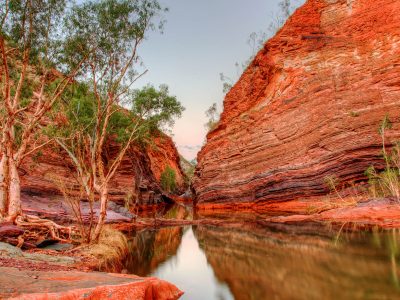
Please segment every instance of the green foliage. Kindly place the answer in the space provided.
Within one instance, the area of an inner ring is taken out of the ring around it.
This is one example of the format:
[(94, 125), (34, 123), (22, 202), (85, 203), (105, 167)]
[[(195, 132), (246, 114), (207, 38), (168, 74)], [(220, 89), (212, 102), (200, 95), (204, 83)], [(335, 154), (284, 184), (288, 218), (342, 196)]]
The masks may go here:
[[(107, 129), (108, 138), (114, 137), (117, 142), (124, 143), (129, 137), (132, 131), (136, 131), (136, 139), (143, 141), (150, 137), (153, 132), (166, 125), (172, 125), (176, 117), (180, 117), (184, 108), (175, 96), (169, 96), (168, 86), (161, 86), (159, 91), (150, 85), (140, 90), (136, 90), (129, 93), (126, 97), (124, 104), (132, 108), (129, 110), (115, 105), (114, 112), (111, 116)], [(58, 107), (58, 113), (53, 117), (55, 122), (59, 112), (65, 113), (67, 119), (64, 123), (52, 127), (53, 130), (46, 132), (53, 136), (68, 138), (75, 132), (92, 135), (96, 124), (97, 108), (97, 100), (87, 84), (83, 83), (75, 83), (66, 91), (62, 105)]]
[(132, 108), (132, 112), (140, 118), (145, 120), (148, 124), (149, 129), (162, 128), (165, 126), (172, 126), (174, 123), (174, 118), (180, 117), (184, 109), (184, 108), (175, 96), (170, 96), (168, 86), (162, 84), (157, 91), (153, 86), (149, 85), (141, 89), (133, 91), (133, 92), (128, 99), (128, 104), (130, 104)]
[[(133, 42), (138, 43), (145, 38), (145, 34), (147, 30), (163, 29), (163, 20), (158, 25), (153, 23), (152, 19), (165, 9), (155, 0), (142, 0), (138, 1), (124, 0), (100, 0), (98, 1), (86, 1), (81, 4), (73, 6), (65, 22), (66, 32), (65, 56), (64, 61), (65, 65), (73, 68), (85, 57), (89, 57), (88, 62), (96, 61), (95, 65), (88, 63), (85, 66), (83, 75), (88, 76), (93, 70), (94, 66), (97, 70), (95, 71), (104, 70), (110, 67), (110, 60), (112, 62), (114, 70), (106, 73), (104, 80), (105, 85), (108, 83), (115, 86), (110, 88), (118, 88), (112, 81), (117, 80), (111, 76), (115, 76), (124, 69), (126, 62), (130, 60), (131, 54), (138, 49), (132, 48)], [(130, 67), (128, 72), (132, 78), (136, 73), (134, 69)]]
[(41, 158), (43, 157), (43, 152), (39, 150), (40, 151), (35, 152), (32, 157), (32, 159), (34, 163), (38, 163)]
[(176, 189), (176, 175), (174, 169), (173, 169), (169, 166), (168, 165), (162, 173), (160, 179), (160, 183), (163, 190), (169, 193), (173, 193)]
[(15, 146), (19, 147), (22, 141), (22, 134), (23, 130), (21, 125), (17, 124), (14, 126)]
[(391, 129), (392, 127), (392, 123), (388, 115), (386, 114), (380, 125), (378, 129), (379, 134), (382, 136), (384, 135), (386, 129)]
[(194, 159), (190, 161), (186, 160), (183, 156), (180, 156), (180, 165), (185, 175), (185, 183), (188, 185), (190, 185), (192, 181), (197, 163), (198, 162)]
[[(228, 93), (232, 88), (234, 84), (234, 83), (233, 79), (227, 76), (223, 73), (220, 73), (220, 79), (222, 83), (222, 89), (224, 94)], [(235, 64), (238, 66), (238, 63)]]
[[(94, 121), (96, 109), (94, 95), (90, 91), (88, 87), (85, 83), (80, 83), (76, 82), (67, 88), (62, 98), (64, 100), (56, 106), (51, 117), (53, 120), (53, 124), (46, 129), (45, 134), (51, 137), (67, 138), (71, 137), (77, 132), (84, 134), (91, 134), (94, 129)], [(60, 113), (65, 116), (66, 120), (59, 120)]]
[[(68, 121), (62, 127), (64, 132), (62, 136), (66, 137), (74, 132), (79, 131), (85, 134), (92, 135), (95, 128), (97, 113), (97, 100), (87, 84), (82, 83), (78, 83), (69, 89), (64, 98), (67, 98), (67, 100), (62, 108), (66, 115)], [(134, 127), (139, 120), (133, 113), (118, 106), (114, 106), (114, 112), (111, 116), (107, 129), (107, 134), (109, 137), (114, 136), (118, 142), (122, 142), (126, 141)], [(131, 102), (135, 102), (134, 98)]]
[(387, 168), (381, 172), (378, 171), (372, 166), (367, 169), (365, 173), (369, 180), (369, 190), (373, 198), (380, 197), (386, 197), (395, 196), (400, 201), (400, 178), (399, 169), (395, 168)]
[(366, 170), (365, 174), (369, 180), (369, 189), (372, 197), (383, 197), (394, 196), (400, 202), (400, 143), (395, 143), (394, 147), (389, 151), (386, 150), (385, 139), (385, 132), (392, 128), (392, 123), (388, 115), (386, 115), (379, 126), (378, 131), (381, 136), (382, 140), (382, 149), (383, 157), (385, 161), (385, 169), (380, 172), (373, 166), (371, 166)]
[(29, 47), (30, 51), (28, 53), (30, 64), (37, 64), (40, 59), (41, 64), (47, 64), (48, 67), (53, 64), (49, 63), (56, 57), (58, 45), (60, 44), (60, 35), (59, 37), (60, 28), (67, 4), (71, 2), (67, 0), (42, 0), (38, 1), (22, 0), (0, 0), (0, 10), (1, 34), (6, 36), (8, 40), (12, 42), (12, 46), (18, 48), (21, 52)]
[[(33, 94), (33, 90), (37, 87), (37, 85), (34, 81), (29, 78), (25, 78), (24, 82), (22, 84), (20, 106), (22, 108), (28, 106), (31, 102)], [(11, 88), (10, 92), (13, 97), (15, 94), (16, 88), (16, 84), (19, 80), (20, 72), (19, 68), (17, 66), (13, 66), (10, 73), (10, 78), (15, 84), (11, 86)]]
[(261, 49), (268, 38), (276, 34), (277, 31), (283, 26), (286, 21), (294, 11), (300, 4), (298, 0), (281, 0), (277, 3), (279, 8), (277, 13), (273, 13), (270, 17), (271, 20), (268, 27), (266, 31), (252, 32), (249, 36), (246, 42), (250, 48), (251, 54), (248, 59), (241, 63), (235, 62), (236, 72), (236, 76), (228, 77), (224, 73), (220, 73), (220, 79), (222, 83), (222, 89), (224, 94), (228, 93), (231, 89), (244, 70), (246, 70), (256, 56), (257, 52)]
[[(128, 139), (133, 129), (134, 131), (134, 127), (140, 120), (129, 111), (122, 110), (115, 106), (116, 111), (117, 112), (113, 113), (110, 119), (110, 123), (108, 125), (108, 135), (115, 137), (117, 142), (122, 143), (126, 142)], [(139, 133), (138, 131), (138, 138), (145, 132)], [(145, 124), (141, 124), (142, 126)]]
[(360, 115), (358, 112), (354, 111), (350, 111), (349, 114), (351, 117), (359, 117)]
[(206, 129), (209, 131), (211, 131), (216, 128), (217, 125), (219, 121), (219, 114), (216, 103), (214, 103), (206, 110), (205, 114), (208, 119), (208, 121), (205, 125)]

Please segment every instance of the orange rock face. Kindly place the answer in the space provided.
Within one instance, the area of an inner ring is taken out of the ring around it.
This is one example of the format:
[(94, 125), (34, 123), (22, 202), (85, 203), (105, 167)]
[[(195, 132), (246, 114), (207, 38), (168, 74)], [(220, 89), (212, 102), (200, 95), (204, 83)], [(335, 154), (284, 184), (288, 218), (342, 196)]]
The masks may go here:
[(183, 293), (177, 287), (165, 281), (154, 278), (143, 278), (132, 275), (109, 274), (103, 273), (86, 273), (73, 271), (65, 272), (55, 272), (23, 271), (13, 268), (1, 268), (3, 276), (0, 276), (0, 299), (28, 299), (32, 300), (47, 299), (66, 299), (70, 300), (77, 299), (110, 299), (121, 300), (126, 299), (149, 300), (177, 300)]
[[(138, 146), (132, 147), (131, 151), (125, 156), (119, 170), (110, 185), (110, 195), (111, 199), (122, 202), (128, 197), (142, 205), (146, 205), (158, 203), (162, 201), (160, 185), (160, 177), (164, 169), (168, 166), (175, 170), (178, 189), (183, 193), (184, 187), (184, 176), (179, 163), (179, 155), (171, 138), (161, 133), (154, 140), (154, 144), (148, 147), (144, 150)], [(74, 178), (75, 170), (66, 153), (60, 150), (54, 149), (45, 149), (41, 155), (37, 155), (25, 161), (20, 171), (21, 175), (22, 190), (26, 195), (39, 194), (44, 195), (49, 194), (60, 193), (54, 179), (59, 177), (64, 181), (73, 184), (77, 183)], [(115, 156), (118, 150), (111, 144), (107, 152), (111, 156)]]
[(194, 183), (199, 208), (233, 206), (293, 199), (325, 194), (328, 188), (325, 182), (327, 176), (333, 176), (343, 185), (364, 180), (364, 171), (371, 165), (382, 167), (381, 149), (382, 141), (378, 133), (380, 123), (387, 113), (393, 123), (393, 128), (387, 131), (386, 140), (388, 146), (400, 137), (400, 0), (309, 0), (298, 9), (276, 36), (267, 42), (236, 84), (226, 96), (220, 122), (217, 128), (208, 134), (206, 144), (198, 155), (198, 166)]

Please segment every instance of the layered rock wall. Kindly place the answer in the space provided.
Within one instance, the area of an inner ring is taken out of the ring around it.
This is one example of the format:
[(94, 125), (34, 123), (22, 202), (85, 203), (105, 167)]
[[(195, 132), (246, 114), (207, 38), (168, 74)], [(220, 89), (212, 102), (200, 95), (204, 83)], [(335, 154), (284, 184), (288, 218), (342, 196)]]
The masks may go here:
[[(175, 171), (178, 190), (177, 192), (184, 192), (184, 176), (179, 163), (179, 155), (171, 138), (161, 133), (154, 140), (153, 144), (144, 149), (138, 146), (132, 147), (123, 160), (119, 169), (110, 185), (110, 198), (116, 201), (122, 202), (128, 199), (132, 202), (145, 205), (158, 203), (162, 201), (162, 191), (160, 187), (160, 180), (161, 174), (168, 165)], [(75, 179), (75, 170), (66, 153), (57, 148), (49, 148), (38, 154), (26, 160), (20, 170), (22, 186), (22, 191), (29, 196), (38, 194), (43, 195), (60, 193), (59, 189), (57, 185), (57, 181), (62, 180), (79, 189)], [(117, 145), (110, 145), (108, 151), (108, 155), (115, 156), (118, 150), (116, 149)]]
[(387, 131), (386, 138), (388, 146), (400, 138), (400, 0), (309, 0), (298, 9), (276, 36), (267, 42), (224, 100), (224, 109), (218, 127), (208, 134), (206, 144), (199, 154), (194, 186), (199, 207), (262, 203), (300, 198), (327, 193), (328, 188), (325, 182), (327, 178), (334, 178), (339, 185), (350, 184), (365, 179), (364, 172), (370, 165), (382, 166), (382, 141), (377, 129), (387, 113), (393, 123), (393, 128)]

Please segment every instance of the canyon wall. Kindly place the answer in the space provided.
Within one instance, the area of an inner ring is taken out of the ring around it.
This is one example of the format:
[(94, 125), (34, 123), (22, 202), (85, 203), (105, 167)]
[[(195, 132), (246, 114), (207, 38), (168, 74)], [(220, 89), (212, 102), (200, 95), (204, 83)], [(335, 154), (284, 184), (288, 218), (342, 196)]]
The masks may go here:
[[(171, 138), (160, 132), (158, 135), (154, 137), (153, 144), (144, 148), (137, 145), (133, 146), (125, 156), (121, 165), (110, 185), (110, 198), (115, 201), (123, 202), (128, 199), (133, 203), (137, 203), (141, 205), (154, 204), (162, 202), (162, 191), (160, 187), (160, 177), (165, 168), (169, 165), (176, 173), (177, 193), (183, 193), (185, 188), (184, 176), (179, 163), (180, 160), (179, 155)], [(59, 194), (60, 192), (57, 186), (57, 181), (62, 180), (78, 191), (79, 186), (75, 184), (75, 170), (73, 165), (70, 161), (67, 154), (57, 147), (44, 149), (42, 152), (37, 153), (25, 161), (20, 171), (21, 175), (22, 191), (25, 197), (37, 195), (46, 195)], [(109, 145), (108, 154), (114, 158), (117, 152), (116, 145)]]
[(309, 0), (293, 14), (279, 32), (266, 43), (224, 100), (224, 108), (219, 124), (207, 137), (207, 142), (200, 152), (193, 186), (197, 196), (199, 208), (262, 204), (277, 201), (295, 199), (328, 193), (326, 178), (333, 178), (341, 186), (365, 180), (364, 172), (370, 166), (382, 167), (382, 140), (377, 130), (387, 114), (394, 126), (386, 131), (387, 146), (400, 139), (400, 15), (400, 0)]

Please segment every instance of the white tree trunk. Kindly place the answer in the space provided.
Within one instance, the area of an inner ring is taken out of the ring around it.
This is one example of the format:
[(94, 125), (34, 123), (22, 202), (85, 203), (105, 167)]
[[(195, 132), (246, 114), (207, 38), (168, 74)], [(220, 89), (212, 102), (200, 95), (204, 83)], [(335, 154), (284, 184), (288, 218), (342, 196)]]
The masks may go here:
[(100, 212), (98, 221), (95, 230), (93, 238), (93, 239), (96, 243), (99, 239), (103, 226), (105, 222), (107, 210), (108, 202), (108, 186), (109, 185), (105, 184), (100, 189)]
[(13, 220), (19, 215), (20, 215), (22, 211), (21, 206), (21, 195), (20, 180), (17, 168), (14, 161), (10, 159), (9, 164), (10, 179), (9, 200), (8, 215), (8, 219)]
[(0, 162), (0, 216), (4, 217), (7, 215), (8, 209), (8, 197), (7, 182), (8, 174), (7, 157), (3, 154), (2, 158)]

